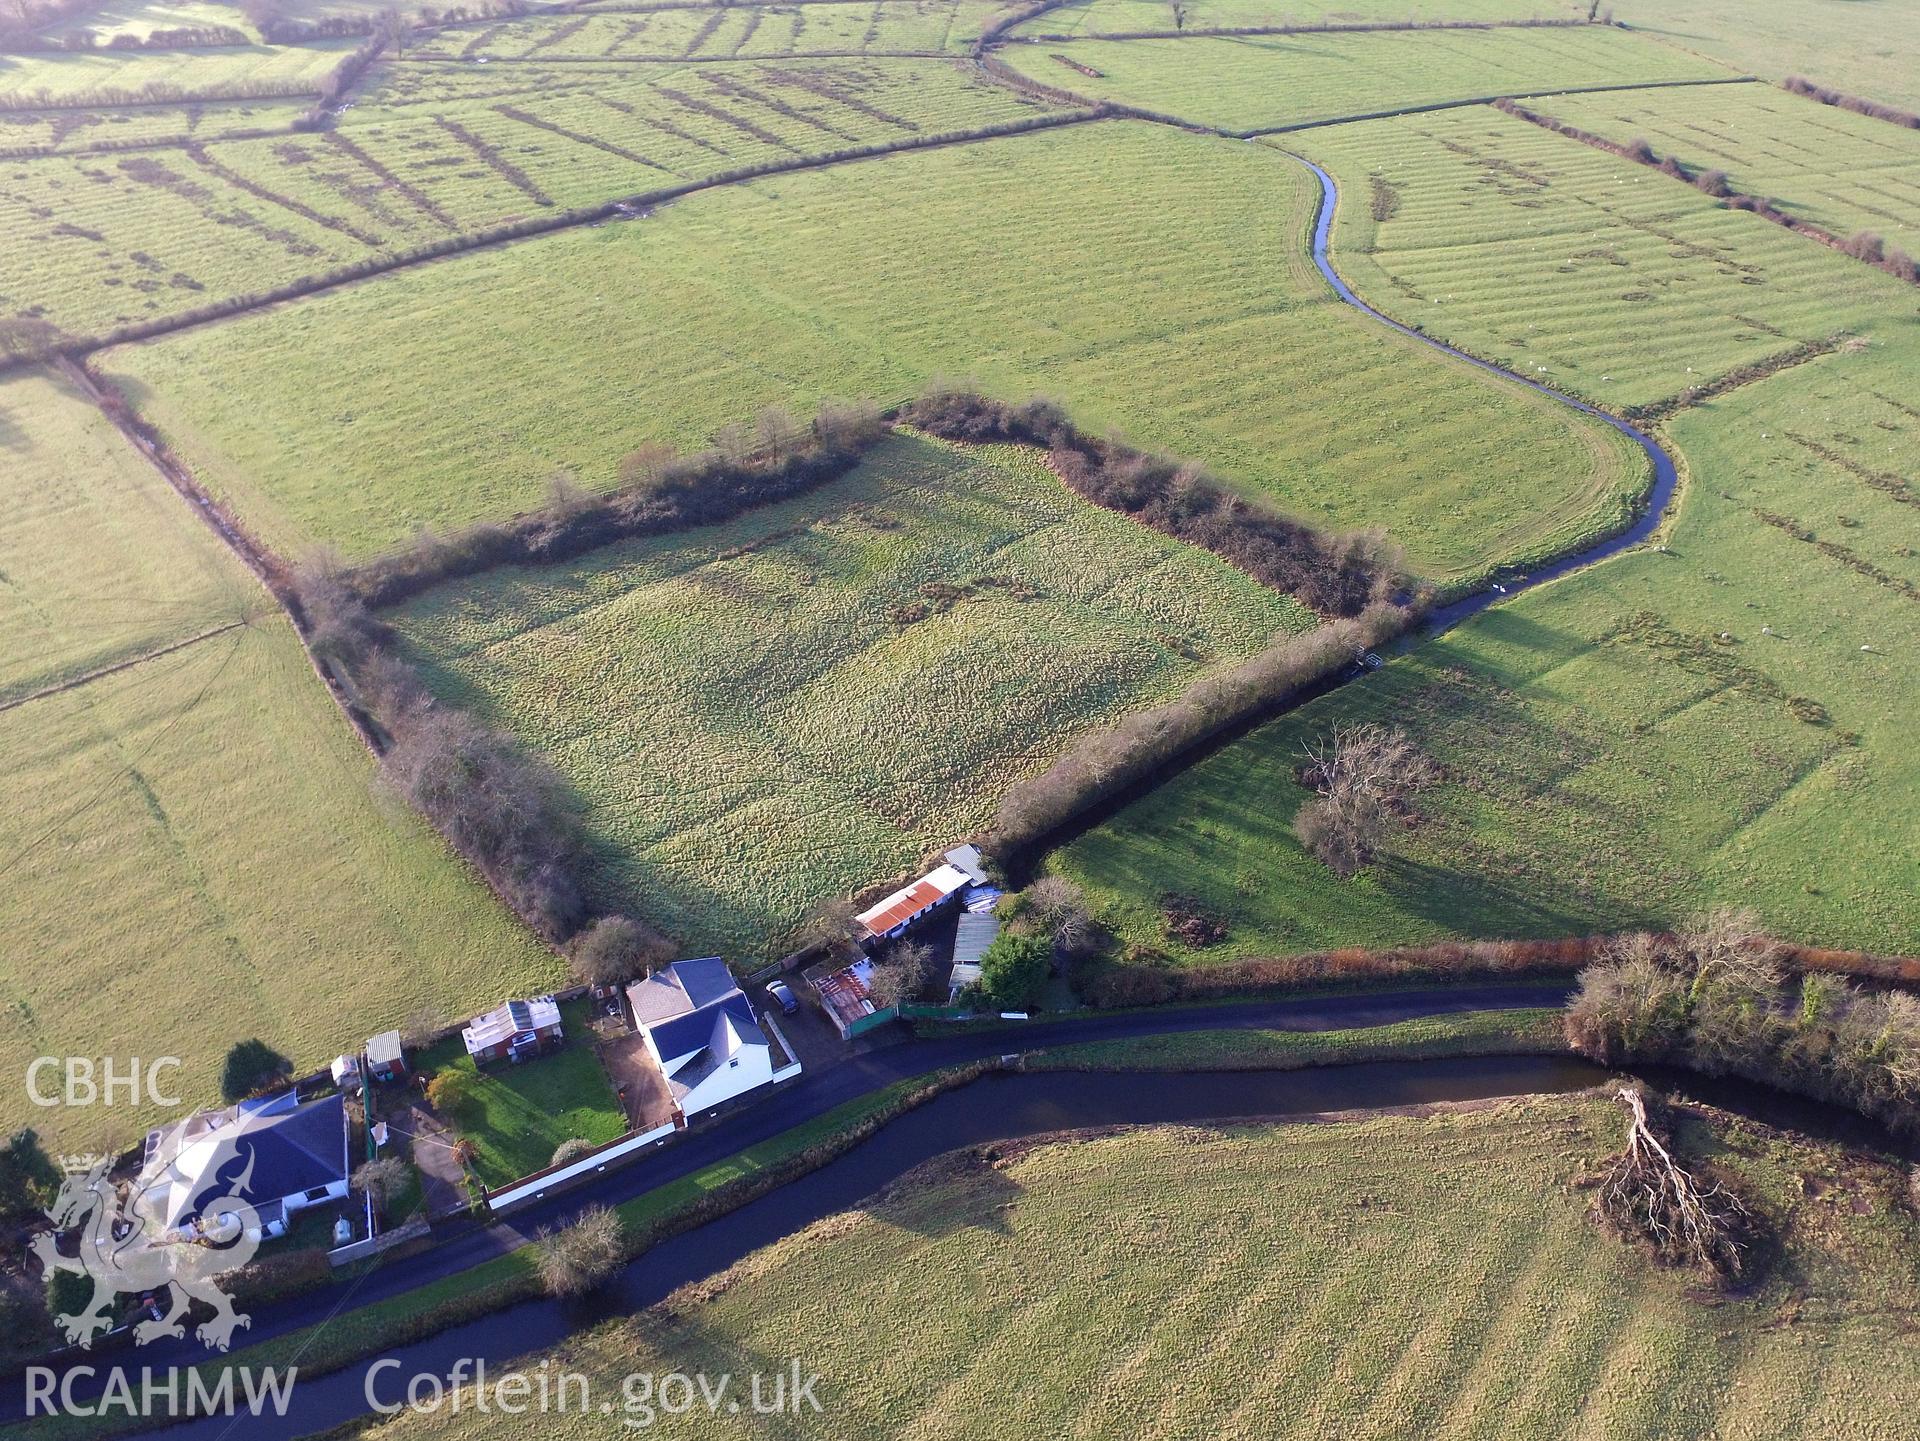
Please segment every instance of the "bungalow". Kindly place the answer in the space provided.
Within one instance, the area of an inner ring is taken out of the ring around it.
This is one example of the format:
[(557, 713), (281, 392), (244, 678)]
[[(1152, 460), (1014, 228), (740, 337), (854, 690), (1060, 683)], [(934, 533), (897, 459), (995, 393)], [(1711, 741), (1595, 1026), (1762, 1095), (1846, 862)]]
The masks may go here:
[(970, 874), (948, 861), (906, 887), (893, 893), (855, 918), (864, 940), (871, 942), (899, 937), (916, 922), (943, 906), (973, 882)]
[(687, 1119), (772, 1081), (774, 1069), (771, 1047), (747, 997), (741, 992), (722, 958), (715, 957), (676, 962), (627, 988), (628, 1003), (649, 1052), (667, 1078), (674, 1104)]
[(302, 1103), (293, 1091), (220, 1110), (203, 1112), (147, 1134), (141, 1171), (134, 1185), (137, 1211), (171, 1233), (189, 1237), (229, 1233), (235, 1224), (243, 1225), (248, 1238), (256, 1242), (285, 1233), (291, 1213), (347, 1197), (349, 1181), (349, 1127), (343, 1099), (339, 1093)]
[(461, 1033), (467, 1051), (478, 1066), (504, 1059), (517, 1063), (559, 1046), (563, 1036), (561, 1014), (557, 1003), (551, 995), (522, 1000), (511, 1001), (473, 1020)]

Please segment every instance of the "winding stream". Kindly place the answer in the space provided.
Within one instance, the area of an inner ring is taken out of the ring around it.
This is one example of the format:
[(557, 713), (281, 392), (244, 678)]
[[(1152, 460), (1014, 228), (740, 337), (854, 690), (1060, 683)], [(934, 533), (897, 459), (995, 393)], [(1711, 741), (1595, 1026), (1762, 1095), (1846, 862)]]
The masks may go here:
[(1631, 524), (1618, 533), (1528, 571), (1525, 576), (1501, 581), (1502, 589), (1486, 588), (1432, 610), (1425, 627), (1428, 633), (1439, 633), (1512, 594), (1589, 566), (1643, 542), (1655, 532), (1675, 492), (1678, 474), (1672, 457), (1655, 439), (1634, 425), (1603, 410), (1426, 335), (1390, 317), (1360, 298), (1335, 269), (1329, 257), (1329, 241), (1338, 201), (1337, 186), (1327, 171), (1301, 155), (1280, 151), (1309, 169), (1319, 181), (1320, 200), (1312, 232), (1311, 257), (1316, 267), (1341, 300), (1389, 328), (1438, 351), (1537, 392), (1607, 424), (1638, 446), (1652, 465), (1653, 481)]

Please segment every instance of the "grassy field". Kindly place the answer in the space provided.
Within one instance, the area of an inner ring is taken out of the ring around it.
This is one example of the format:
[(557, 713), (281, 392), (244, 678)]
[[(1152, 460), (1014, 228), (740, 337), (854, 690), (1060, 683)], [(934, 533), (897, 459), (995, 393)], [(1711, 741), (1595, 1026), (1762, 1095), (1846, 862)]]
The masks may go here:
[(1439, 103), (1569, 87), (1722, 77), (1733, 71), (1609, 27), (1571, 29), (1400, 32), (1085, 42), (1008, 46), (999, 57), (1031, 79), (1090, 98), (1112, 100), (1236, 132), (1288, 126)]
[[(1906, 740), (1906, 701), (1920, 680), (1912, 638), (1919, 571), (1910, 478), (1920, 463), (1920, 417), (1909, 404), (1920, 362), (1910, 337), (1805, 364), (1680, 415), (1670, 427), (1692, 474), (1667, 552), (1641, 551), (1519, 598), (1212, 758), (1056, 856), (1054, 864), (1096, 888), (1131, 941), (1170, 950), (1153, 906), (1167, 890), (1197, 895), (1231, 921), (1230, 941), (1190, 959), (1457, 935), (1550, 935), (1677, 919), (1715, 902), (1752, 905), (1779, 931), (1806, 940), (1900, 951), (1920, 932), (1920, 764)], [(1447, 780), (1426, 797), (1427, 821), (1393, 842), (1398, 855), (1345, 883), (1308, 858), (1291, 835), (1291, 817), (1305, 794), (1291, 779), (1301, 748), (1340, 720), (1360, 717), (1404, 726), (1447, 767)]]
[[(1264, 148), (1116, 121), (776, 178), (686, 199), (648, 219), (461, 258), (107, 356), (110, 370), (259, 533), (289, 554), (323, 538), (358, 556), (390, 546), (421, 525), (455, 524), (536, 504), (553, 469), (565, 467), (590, 487), (611, 484), (618, 456), (650, 438), (690, 445), (769, 401), (809, 410), (822, 396), (910, 397), (930, 375), (964, 376), (1001, 395), (1056, 394), (1089, 430), (1118, 425), (1142, 444), (1193, 457), (1294, 511), (1337, 526), (1382, 523), (1425, 571), (1445, 578), (1566, 541), (1605, 522), (1642, 483), (1637, 454), (1562, 408), (1393, 335), (1336, 302), (1300, 252), (1312, 191), (1308, 172)], [(1182, 216), (1183, 244), (1165, 243), (1166, 216)]]
[(0, 811), (10, 817), (0, 855), (0, 921), (9, 936), (0, 1036), (8, 1059), (0, 1092), (0, 1128), (32, 1123), (66, 1146), (130, 1142), (157, 1116), (123, 1107), (40, 1112), (28, 1104), (20, 1069), (34, 1056), (182, 1057), (181, 1093), (194, 1103), (211, 1100), (226, 1047), (256, 1034), (311, 1069), (423, 1005), (462, 1010), (554, 978), (559, 968), (411, 815), (374, 797), (368, 758), (327, 697), (288, 626), (209, 532), (77, 397), (42, 377), (16, 376), (0, 387), (9, 463), (0, 473), (8, 498), (0, 541), (0, 647), (8, 696), (243, 619), (246, 624), (77, 687), (0, 710)]
[(100, 108), (160, 100), (313, 95), (324, 78), (353, 46), (353, 41), (326, 41), (304, 46), (240, 46), (192, 50), (159, 50), (64, 52), (0, 55), (0, 109), (29, 109), (52, 105)]
[(14, 162), (0, 178), (0, 224), (23, 241), (0, 258), (0, 311), (35, 315), (74, 335), (99, 335), (121, 326), (197, 309), (219, 300), (339, 267), (370, 253), (362, 239), (243, 190), (204, 153), (168, 149), (120, 155), (51, 156)]
[(157, 30), (227, 27), (258, 37), (241, 13), (237, 5), (220, 3), (216, 0), (108, 0), (67, 19), (41, 28), (37, 33), (44, 37), (61, 39), (82, 32), (90, 32), (98, 45), (107, 46), (117, 37), (125, 36), (143, 40)]
[(1738, 69), (1775, 80), (1798, 72), (1842, 90), (1912, 109), (1920, 109), (1920, 35), (1916, 35), (1911, 8), (1904, 0), (1691, 0), (1677, 5), (1667, 0), (1622, 0), (1613, 6), (1617, 19), (1675, 46), (1715, 58)]
[(0, 704), (140, 656), (216, 627), (257, 617), (270, 608), (266, 595), (217, 547), (207, 545), (202, 523), (158, 478), (108, 421), (64, 381), (39, 371), (0, 377), (0, 446), (8, 459), (0, 475)]
[[(1690, 185), (1490, 109), (1474, 109), (1343, 126), (1287, 138), (1285, 143), (1327, 166), (1344, 188), (1334, 241), (1338, 264), (1362, 295), (1427, 332), (1606, 406), (1658, 402), (1804, 342), (1855, 332), (1910, 332), (1920, 311), (1920, 291), (1750, 214), (1726, 210)], [(1393, 191), (1389, 218), (1378, 222), (1365, 198), (1376, 177)]]
[(1169, 697), (1204, 667), (1252, 654), (1277, 630), (1305, 628), (1310, 614), (1210, 557), (1078, 501), (1023, 451), (971, 453), (904, 436), (828, 490), (693, 534), (619, 545), (567, 566), (498, 574), (428, 595), (393, 617), (438, 690), (504, 723), (558, 762), (589, 800), (602, 901), (646, 916), (699, 952), (764, 957), (815, 899), (891, 876), (986, 821), (1005, 786), (1046, 766), (1066, 737), (1133, 707)]
[(409, 52), (416, 56), (471, 60), (636, 59), (661, 60), (827, 53), (965, 52), (985, 25), (1005, 7), (992, 0), (863, 0), (859, 3), (819, 3), (647, 9), (606, 7), (612, 13), (594, 13), (591, 6), (573, 14), (446, 30)]
[(1843, 237), (1867, 229), (1910, 251), (1920, 249), (1920, 133), (1814, 102), (1768, 86), (1658, 90), (1551, 97), (1540, 104), (1549, 114), (1624, 145), (1644, 137), (1661, 157), (1673, 155), (1697, 169), (1724, 169), (1734, 190), (1769, 197), (1784, 211)]
[(1413, 0), (1404, 4), (1356, 6), (1347, 0), (1185, 0), (1178, 18), (1169, 0), (1073, 0), (1014, 27), (1014, 35), (1066, 35), (1092, 37), (1184, 29), (1194, 31), (1229, 28), (1404, 22), (1408, 20), (1494, 21), (1585, 18), (1586, 8), (1569, 0)]
[(257, 101), (197, 102), (96, 110), (61, 108), (37, 110), (0, 110), (0, 156), (11, 159), (163, 141), (207, 140), (241, 131), (288, 129), (307, 107), (303, 101)]
[(596, 1010), (590, 1002), (571, 1002), (561, 1007), (567, 1044), (557, 1052), (520, 1064), (477, 1070), (457, 1032), (418, 1055), (414, 1069), (427, 1076), (454, 1069), (475, 1076), (470, 1100), (449, 1120), (457, 1135), (474, 1143), (473, 1169), (485, 1187), (497, 1188), (548, 1166), (556, 1149), (565, 1141), (579, 1138), (595, 1146), (615, 1140), (627, 1131), (627, 1119), (594, 1049), (590, 1028)]
[(0, 176), (0, 226), (26, 241), (0, 256), (0, 314), (32, 315), (84, 337), (193, 310), (561, 209), (587, 207), (748, 166), (1001, 124), (1050, 108), (940, 60), (854, 61), (664, 68), (502, 66), (509, 75), (444, 66), (391, 66), (337, 127), (324, 133), (221, 139), (221, 131), (290, 123), (291, 112), (260, 105), (0, 113), (0, 148), (72, 150), (144, 134), (181, 143), (137, 152), (39, 155), (14, 160)]
[[(1905, 1391), (1920, 1378), (1920, 1345), (1888, 1325), (1920, 1295), (1913, 1217), (1897, 1203), (1898, 1169), (1736, 1125), (1725, 1140), (1696, 1129), (1688, 1137), (1763, 1197), (1784, 1238), (1780, 1276), (1745, 1300), (1711, 1307), (1688, 1295), (1688, 1277), (1658, 1271), (1587, 1220), (1589, 1194), (1567, 1182), (1618, 1144), (1618, 1109), (1606, 1100), (1568, 1096), (1449, 1114), (1305, 1127), (1150, 1128), (1053, 1144), (1002, 1146), (997, 1161), (938, 1161), (884, 1196), (756, 1253), (722, 1277), (570, 1341), (562, 1367), (591, 1377), (595, 1406), (632, 1373), (772, 1373), (791, 1355), (823, 1378), (817, 1392), (836, 1438), (973, 1434), (979, 1396), (999, 1397), (995, 1435), (1048, 1437), (1132, 1433), (1225, 1437), (1606, 1437), (1640, 1441), (1797, 1433), (1890, 1439), (1906, 1426)], [(480, 1437), (496, 1423), (464, 1391), (431, 1414), (406, 1414), (368, 1433), (384, 1439)], [(676, 1436), (738, 1436), (740, 1418), (699, 1408), (673, 1421)], [(546, 1416), (556, 1437), (605, 1435), (605, 1415)], [(758, 1419), (761, 1435), (813, 1435), (821, 1420)]]

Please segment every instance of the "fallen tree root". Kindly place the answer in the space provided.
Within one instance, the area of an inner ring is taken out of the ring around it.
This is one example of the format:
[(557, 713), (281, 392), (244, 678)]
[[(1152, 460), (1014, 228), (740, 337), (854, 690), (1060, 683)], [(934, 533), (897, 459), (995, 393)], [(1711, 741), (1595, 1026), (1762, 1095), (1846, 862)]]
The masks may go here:
[(1670, 1139), (1650, 1116), (1645, 1094), (1635, 1087), (1622, 1087), (1616, 1095), (1630, 1116), (1626, 1149), (1607, 1165), (1599, 1193), (1600, 1211), (1621, 1233), (1646, 1240), (1657, 1259), (1665, 1264), (1706, 1268), (1723, 1281), (1740, 1281), (1747, 1273), (1757, 1231), (1755, 1214), (1734, 1194), (1718, 1182), (1701, 1179), (1680, 1165), (1670, 1149)]

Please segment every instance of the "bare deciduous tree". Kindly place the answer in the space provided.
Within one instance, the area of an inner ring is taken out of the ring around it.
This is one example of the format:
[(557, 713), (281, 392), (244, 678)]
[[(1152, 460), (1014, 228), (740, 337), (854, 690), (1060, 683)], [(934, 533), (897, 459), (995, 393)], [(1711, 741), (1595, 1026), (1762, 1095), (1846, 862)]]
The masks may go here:
[(873, 965), (868, 985), (869, 994), (876, 1008), (883, 1010), (914, 1001), (933, 980), (935, 963), (931, 948), (921, 943), (896, 943)]
[(376, 1210), (384, 1215), (389, 1201), (403, 1190), (408, 1182), (411, 1168), (406, 1162), (395, 1156), (374, 1158), (362, 1164), (351, 1174), (350, 1185), (354, 1192), (369, 1197)]
[(837, 945), (849, 939), (854, 927), (856, 911), (852, 902), (844, 897), (830, 897), (815, 904), (795, 929), (792, 937), (797, 950)]
[(1033, 915), (1049, 933), (1057, 950), (1067, 956), (1085, 955), (1098, 944), (1098, 926), (1079, 886), (1063, 876), (1046, 876), (1035, 882), (1025, 891), (1025, 897)]
[(1679, 938), (1695, 971), (1693, 994), (1697, 997), (1711, 986), (1726, 984), (1746, 991), (1770, 993), (1778, 989), (1784, 977), (1781, 944), (1764, 932), (1755, 910), (1721, 907), (1693, 920)]
[(622, 1226), (617, 1215), (607, 1207), (598, 1205), (587, 1208), (574, 1223), (560, 1230), (542, 1229), (536, 1236), (536, 1268), (546, 1291), (554, 1297), (587, 1294), (609, 1280), (624, 1258)]
[(574, 939), (569, 949), (570, 966), (575, 979), (590, 986), (617, 986), (649, 973), (673, 958), (674, 948), (667, 939), (643, 923), (621, 914), (601, 917)]
[(1312, 853), (1345, 878), (1365, 866), (1378, 854), (1395, 810), (1404, 806), (1412, 794), (1432, 782), (1438, 774), (1436, 765), (1399, 729), (1370, 723), (1336, 727), (1330, 739), (1308, 748), (1304, 779), (1319, 793), (1317, 799), (1302, 806), (1296, 817), (1296, 835)]
[(631, 451), (621, 459), (618, 468), (618, 477), (623, 487), (649, 491), (658, 486), (676, 459), (676, 452), (673, 446), (659, 442), (650, 442)]

